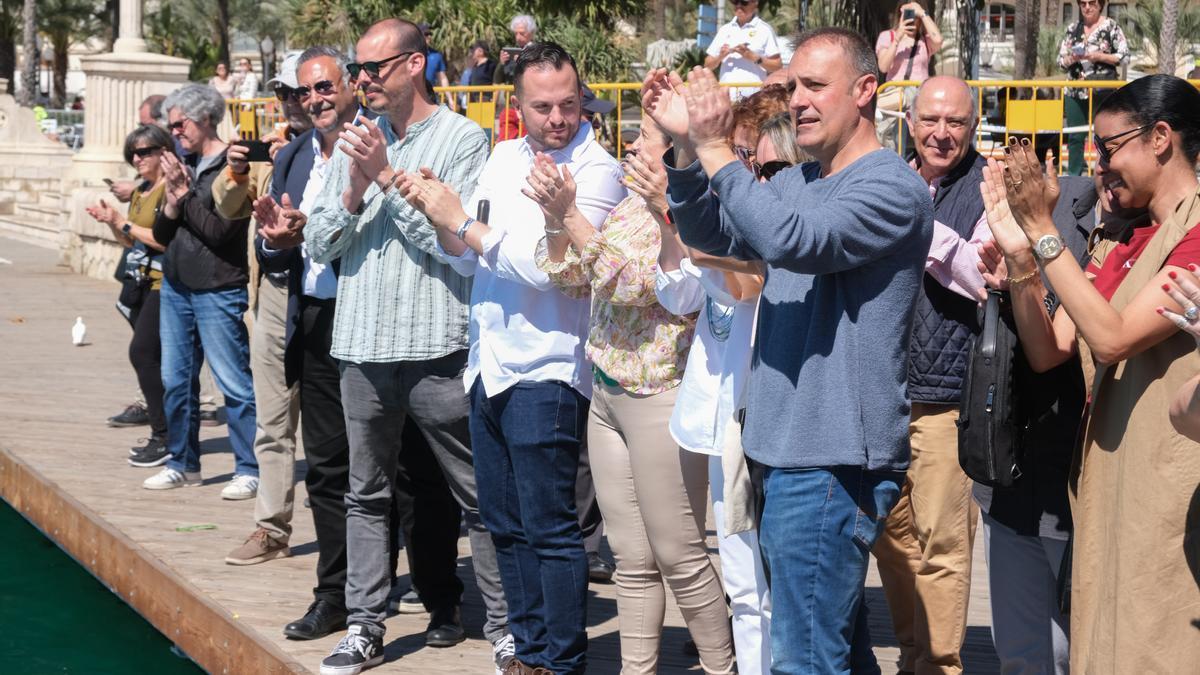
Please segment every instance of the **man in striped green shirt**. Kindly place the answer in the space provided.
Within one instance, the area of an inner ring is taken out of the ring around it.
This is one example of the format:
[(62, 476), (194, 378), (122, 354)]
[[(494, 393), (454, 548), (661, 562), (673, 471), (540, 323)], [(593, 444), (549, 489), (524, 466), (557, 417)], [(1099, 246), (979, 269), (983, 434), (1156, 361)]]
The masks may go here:
[[(405, 419), (410, 415), (424, 434), (467, 520), (478, 583), (488, 611), (484, 633), (495, 644), (507, 644), (507, 613), (491, 538), (479, 520), (468, 426), (469, 405), (462, 379), (468, 356), (468, 306), (472, 282), (451, 269), (438, 254), (435, 229), (392, 187), (399, 175), (426, 167), (464, 194), (471, 194), (488, 155), (488, 139), (476, 124), (431, 101), (423, 81), (427, 47), (419, 29), (409, 22), (391, 18), (373, 25), (358, 42), (350, 73), (378, 118), (348, 125), (330, 162), (327, 181), (303, 230), (309, 253), (317, 263), (341, 261), (331, 355), (342, 362), (341, 386), (350, 452), (350, 492), (347, 502), (347, 602), (349, 633), (322, 665), (322, 673), (354, 673), (382, 661), (382, 639), (390, 579), (388, 518)], [(425, 639), (430, 646), (450, 646), (464, 639), (458, 607), (462, 599), (423, 585), (418, 589), (432, 617)]]

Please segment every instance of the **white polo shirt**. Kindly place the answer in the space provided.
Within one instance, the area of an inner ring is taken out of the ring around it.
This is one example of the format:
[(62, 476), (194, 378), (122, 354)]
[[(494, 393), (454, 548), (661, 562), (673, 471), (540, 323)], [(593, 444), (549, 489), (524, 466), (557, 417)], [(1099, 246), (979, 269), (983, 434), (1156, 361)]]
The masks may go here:
[[(780, 56), (778, 40), (772, 27), (757, 14), (744, 25), (739, 25), (736, 18), (725, 24), (720, 28), (707, 50), (707, 55), (718, 56), (724, 44), (733, 47), (745, 43), (753, 53), (764, 58)], [(767, 76), (766, 70), (760, 65), (736, 52), (731, 52), (721, 63), (719, 73), (719, 82), (762, 82)], [(731, 89), (731, 96), (736, 99), (753, 93), (757, 88), (741, 88)]]

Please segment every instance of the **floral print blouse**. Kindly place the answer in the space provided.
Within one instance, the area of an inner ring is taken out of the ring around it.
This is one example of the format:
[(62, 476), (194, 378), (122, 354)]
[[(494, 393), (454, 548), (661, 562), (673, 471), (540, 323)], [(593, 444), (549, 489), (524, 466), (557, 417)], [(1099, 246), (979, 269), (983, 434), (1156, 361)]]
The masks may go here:
[[(1107, 64), (1096, 64), (1089, 61), (1082, 61), (1075, 65), (1067, 65), (1075, 45), (1083, 45), (1084, 53), (1091, 51), (1099, 51), (1106, 54), (1118, 54), (1121, 60), (1117, 65), (1128, 61), (1130, 54), (1126, 37), (1117, 22), (1109, 17), (1103, 17), (1089, 36), (1081, 32), (1077, 40), (1075, 36), (1077, 23), (1072, 23), (1068, 25), (1063, 39), (1060, 44), (1058, 63), (1067, 73), (1070, 80), (1082, 80), (1095, 73), (1110, 73), (1115, 80), (1116, 66)], [(1067, 88), (1064, 94), (1076, 98), (1087, 99), (1090, 90), (1081, 88)]]
[(616, 206), (580, 252), (570, 246), (562, 262), (550, 262), (545, 239), (539, 243), (535, 257), (538, 268), (548, 274), (553, 284), (570, 297), (583, 298), (591, 294), (592, 310), (586, 353), (600, 371), (630, 393), (648, 395), (667, 391), (679, 385), (693, 337), (696, 316), (675, 316), (659, 304), (656, 295), (657, 260), (661, 244), (659, 227), (642, 196), (632, 194)]

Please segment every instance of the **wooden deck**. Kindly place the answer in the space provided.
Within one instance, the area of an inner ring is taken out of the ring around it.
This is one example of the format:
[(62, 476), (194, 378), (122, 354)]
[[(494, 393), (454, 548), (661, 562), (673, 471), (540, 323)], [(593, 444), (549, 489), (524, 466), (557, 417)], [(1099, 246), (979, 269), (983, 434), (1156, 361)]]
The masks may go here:
[[(233, 464), (224, 427), (202, 428), (204, 486), (163, 492), (143, 491), (139, 483), (153, 471), (128, 466), (127, 452), (148, 430), (107, 428), (103, 421), (131, 401), (137, 385), (127, 357), (130, 328), (115, 310), (116, 284), (84, 278), (56, 265), (56, 253), (0, 237), (0, 276), (0, 496), (17, 507), (210, 672), (218, 673), (315, 672), (338, 637), (303, 643), (284, 639), (281, 626), (302, 614), (311, 598), (316, 552), (311, 517), (303, 507), (304, 483), (297, 484), (292, 557), (250, 567), (227, 566), (222, 558), (253, 530), (253, 503), (221, 501), (219, 491), (230, 477)], [(479, 632), (483, 609), (474, 588), (466, 539), (462, 538), (459, 572), (468, 588), (463, 612), (470, 639), (456, 648), (437, 650), (422, 646), (426, 616), (398, 615), (387, 620), (387, 663), (371, 673), (491, 674), (491, 649)], [(601, 584), (591, 589), (589, 673), (619, 673), (615, 587)], [(990, 641), (988, 598), (980, 530), (977, 548), (965, 658), (967, 673), (999, 672)], [(876, 650), (885, 673), (895, 673), (896, 648), (877, 575), (871, 569), (867, 591)], [(660, 673), (700, 673), (695, 660), (681, 654), (687, 632), (677, 610), (669, 605)], [(69, 331), (77, 315), (88, 325), (88, 346), (73, 347)]]

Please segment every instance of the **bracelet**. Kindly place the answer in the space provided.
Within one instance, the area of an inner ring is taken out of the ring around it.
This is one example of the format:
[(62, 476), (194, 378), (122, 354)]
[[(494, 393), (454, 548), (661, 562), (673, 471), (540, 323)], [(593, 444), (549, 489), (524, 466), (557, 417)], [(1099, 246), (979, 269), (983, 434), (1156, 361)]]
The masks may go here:
[(1029, 272), (1018, 277), (1009, 277), (1007, 281), (1011, 287), (1031, 280), (1039, 274), (1039, 269), (1036, 267)]
[(456, 233), (457, 238), (461, 241), (465, 241), (465, 237), (470, 227), (477, 222), (474, 218), (468, 217), (458, 229)]
[(551, 236), (555, 236), (563, 234), (565, 230), (561, 228), (554, 229), (552, 228), (545, 228), (544, 230), (546, 235)]

